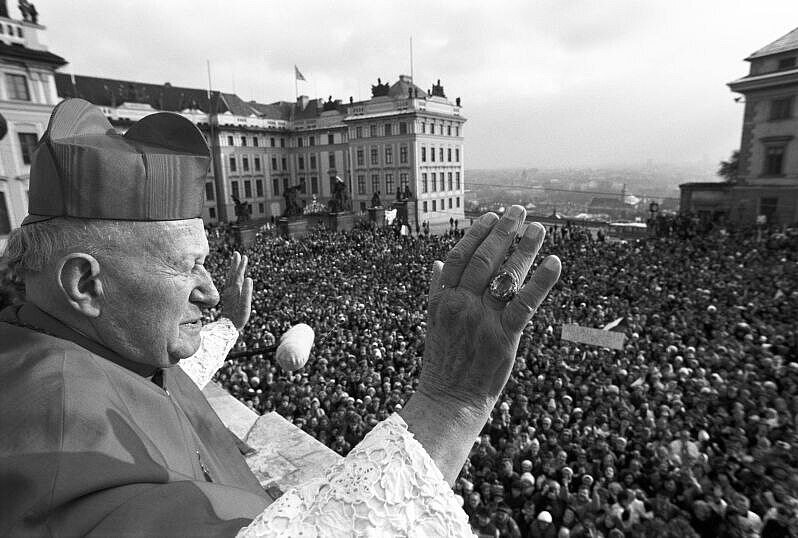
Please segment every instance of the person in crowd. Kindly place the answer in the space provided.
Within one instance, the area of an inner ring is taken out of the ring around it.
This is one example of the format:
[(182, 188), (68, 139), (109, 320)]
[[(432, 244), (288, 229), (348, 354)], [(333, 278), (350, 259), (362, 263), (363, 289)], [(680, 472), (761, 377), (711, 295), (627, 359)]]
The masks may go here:
[[(632, 242), (598, 241), (575, 225), (561, 228), (557, 243), (547, 239), (542, 249), (568, 260), (561, 279), (523, 334), (508, 384), (459, 472), (480, 496), (480, 505), (498, 510), (493, 485), (502, 484), (505, 501), (524, 537), (540, 512), (554, 513), (541, 489), (557, 483), (561, 505), (556, 532), (574, 512), (571, 535), (598, 536), (609, 514), (615, 530), (629, 536), (691, 530), (702, 536), (716, 536), (721, 526), (743, 532), (744, 520), (725, 514), (739, 494), (748, 499), (749, 509), (762, 520), (762, 533), (798, 519), (798, 389), (798, 338), (794, 322), (798, 315), (798, 233), (776, 241), (764, 241), (744, 230), (676, 232)], [(331, 417), (342, 405), (337, 389), (367, 403), (354, 409), (364, 420), (363, 436), (384, 413), (408, 400), (416, 387), (425, 334), (424, 294), (430, 283), (429, 264), (455, 245), (456, 237), (430, 234), (400, 242), (384, 229), (360, 227), (348, 232), (326, 232), (289, 240), (266, 232), (246, 251), (254, 277), (270, 284), (254, 296), (253, 322), (244, 329), (244, 350), (265, 347), (264, 339), (277, 337), (293, 323), (302, 321), (320, 329), (310, 362), (290, 379), (268, 355), (249, 354), (228, 361), (216, 378), (260, 412), (274, 408), (284, 396), (298, 404), (306, 390), (320, 400), (319, 409)], [(623, 350), (615, 351), (567, 342), (558, 337), (562, 322), (598, 328), (619, 318), (627, 339)], [(223, 277), (235, 246), (229, 235), (221, 234), (209, 259), (212, 273)], [(271, 390), (231, 381), (238, 370), (261, 378), (272, 375)], [(331, 423), (322, 420), (302, 428), (331, 444)], [(522, 484), (523, 505), (515, 493), (515, 475)], [(290, 416), (308, 417), (307, 411), (294, 410)], [(211, 310), (208, 322), (220, 315)]]

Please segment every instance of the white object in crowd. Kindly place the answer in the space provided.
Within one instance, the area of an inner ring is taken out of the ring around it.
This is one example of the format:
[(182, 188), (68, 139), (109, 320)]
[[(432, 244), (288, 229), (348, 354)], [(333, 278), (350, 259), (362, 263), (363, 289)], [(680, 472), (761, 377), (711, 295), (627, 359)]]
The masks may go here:
[(313, 329), (306, 324), (301, 323), (293, 326), (285, 333), (281, 337), (276, 353), (277, 362), (285, 369), (291, 371), (301, 368), (305, 365), (308, 359), (315, 337)]

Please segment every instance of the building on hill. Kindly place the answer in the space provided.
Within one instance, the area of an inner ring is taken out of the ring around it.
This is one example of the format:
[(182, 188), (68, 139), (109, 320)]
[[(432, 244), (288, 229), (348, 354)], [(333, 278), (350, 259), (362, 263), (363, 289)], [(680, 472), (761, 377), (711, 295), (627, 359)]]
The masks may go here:
[(54, 77), (55, 70), (67, 64), (65, 59), (48, 51), (43, 39), (44, 27), (27, 14), (21, 20), (9, 18), (5, 0), (0, 2), (0, 67), (2, 80), (0, 84), (0, 252), (4, 249), (6, 237), (10, 230), (18, 226), (27, 214), (27, 195), (31, 152), (38, 139), (46, 129), (52, 109), (59, 101)]
[[(269, 104), (241, 100), (236, 94), (192, 88), (55, 73), (53, 100), (43, 109), (45, 119), (58, 99), (82, 98), (98, 106), (120, 134), (144, 116), (161, 111), (176, 112), (192, 120), (207, 137), (214, 161), (206, 185), (205, 221), (212, 222), (235, 222), (235, 199), (248, 204), (253, 221), (275, 219), (284, 214), (286, 190), (296, 187), (300, 205), (330, 201), (338, 176), (346, 182), (355, 214), (365, 214), (376, 192), (386, 208), (398, 206), (400, 218), (413, 226), (428, 223), (433, 230), (448, 227), (450, 220), (464, 221), (463, 123), (459, 98), (453, 103), (447, 99), (439, 81), (428, 93), (412, 83), (411, 78), (403, 75), (392, 85), (378, 81), (369, 100), (344, 102), (300, 97), (294, 102), (281, 101)], [(10, 227), (19, 223), (26, 213), (22, 205), (19, 216)]]
[(794, 225), (798, 222), (798, 27), (782, 37), (746, 57), (750, 65), (749, 75), (729, 83), (730, 90), (743, 94), (745, 104), (737, 176), (732, 183), (689, 183), (681, 185), (681, 211), (695, 214), (704, 219), (727, 222), (743, 226), (764, 223), (779, 225)]

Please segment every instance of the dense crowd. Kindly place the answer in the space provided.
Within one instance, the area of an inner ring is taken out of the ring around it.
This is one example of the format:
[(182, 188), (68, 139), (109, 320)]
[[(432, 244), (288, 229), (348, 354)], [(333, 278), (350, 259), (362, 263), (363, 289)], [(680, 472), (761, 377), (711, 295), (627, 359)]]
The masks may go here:
[[(789, 233), (747, 235), (723, 231), (686, 238), (674, 235), (631, 242), (601, 242), (585, 229), (551, 228), (541, 254), (557, 254), (563, 261), (563, 276), (523, 334), (513, 374), (454, 486), (475, 531), (484, 536), (518, 537), (723, 536), (798, 536), (798, 239)], [(442, 235), (402, 235), (391, 229), (359, 228), (347, 233), (316, 232), (300, 240), (286, 240), (266, 230), (247, 251), (255, 284), (252, 320), (216, 379), (257, 412), (275, 411), (344, 456), (376, 423), (403, 406), (415, 389), (424, 351), (426, 298), (433, 259), (443, 259), (463, 230)], [(294, 322), (312, 325), (318, 337), (306, 367), (289, 373), (277, 365), (269, 348)], [(600, 328), (622, 317), (614, 330), (626, 333), (625, 350), (615, 351), (560, 340), (560, 326), (565, 322)], [(229, 228), (208, 230), (212, 253), (207, 264), (221, 288), (233, 247)]]
[[(525, 331), (512, 377), (454, 486), (474, 529), (480, 535), (509, 537), (724, 536), (798, 536), (798, 246), (793, 235), (774, 241), (738, 235), (657, 238), (626, 243), (595, 241), (590, 233), (573, 229), (552, 229), (542, 250), (562, 257), (563, 277)], [(259, 412), (275, 411), (343, 455), (377, 423), (402, 406), (413, 392), (423, 356), (426, 297), (433, 259), (441, 259), (456, 242), (456, 234), (402, 237), (390, 230), (361, 228), (348, 233), (319, 232), (297, 241), (264, 234), (248, 252), (256, 288), (253, 317), (238, 350), (268, 348), (292, 323), (307, 322), (318, 336), (308, 365), (292, 373), (281, 369), (268, 351), (232, 359), (217, 376), (231, 392)], [(564, 322), (599, 328), (617, 319), (627, 338), (623, 352), (561, 341), (558, 329)], [(218, 279), (233, 248), (223, 235), (214, 241), (211, 263)]]

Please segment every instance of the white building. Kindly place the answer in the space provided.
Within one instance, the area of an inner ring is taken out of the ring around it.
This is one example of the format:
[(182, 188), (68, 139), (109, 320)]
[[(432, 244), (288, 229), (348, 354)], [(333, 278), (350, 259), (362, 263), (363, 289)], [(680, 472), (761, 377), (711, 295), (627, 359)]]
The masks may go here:
[(17, 20), (0, 16), (0, 101), (0, 166), (0, 252), (5, 246), (6, 238), (11, 229), (18, 227), (27, 214), (27, 199), (30, 158), (33, 147), (46, 129), (51, 111), (59, 100), (54, 79), (55, 70), (67, 63), (63, 58), (49, 52), (43, 40), (45, 27), (31, 21)]

